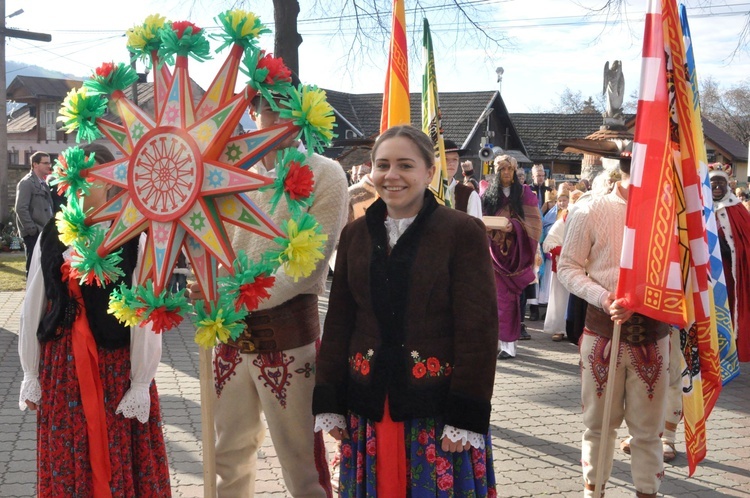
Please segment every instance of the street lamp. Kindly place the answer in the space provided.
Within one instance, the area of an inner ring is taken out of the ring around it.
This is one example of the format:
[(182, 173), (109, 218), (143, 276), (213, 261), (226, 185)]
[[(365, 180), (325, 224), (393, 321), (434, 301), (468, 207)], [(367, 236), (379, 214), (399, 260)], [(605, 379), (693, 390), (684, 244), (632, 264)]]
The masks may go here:
[(11, 18), (19, 15), (25, 12), (24, 11), (23, 9), (18, 9), (18, 10), (6, 16), (7, 18)]

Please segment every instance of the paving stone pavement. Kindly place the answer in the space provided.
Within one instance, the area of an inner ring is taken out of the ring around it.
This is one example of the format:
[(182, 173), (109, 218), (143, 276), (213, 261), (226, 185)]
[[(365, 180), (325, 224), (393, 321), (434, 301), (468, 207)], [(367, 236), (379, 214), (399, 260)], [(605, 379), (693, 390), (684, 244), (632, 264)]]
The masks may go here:
[[(519, 353), (516, 359), (498, 362), (491, 421), (498, 493), (499, 497), (581, 497), (580, 441), (583, 428), (581, 423), (577, 348), (566, 342), (555, 343), (541, 331), (542, 322), (528, 322), (533, 340), (519, 343)], [(678, 457), (666, 467), (660, 496), (686, 498), (750, 497), (750, 364), (744, 364), (744, 373), (725, 387), (708, 423), (708, 455), (691, 478), (687, 478), (687, 466), (682, 430), (678, 432)], [(202, 457), (198, 370), (198, 352), (190, 326), (182, 325), (179, 330), (165, 334), (163, 358), (157, 374), (174, 497), (203, 497)], [(0, 292), (0, 498), (30, 497), (35, 495), (36, 466), (35, 447), (35, 414), (18, 410), (18, 394), (22, 378), (17, 351), (17, 333), (23, 292)], [(257, 497), (288, 497), (281, 475), (281, 468), (270, 440), (267, 436), (259, 455)], [(617, 450), (613, 474), (607, 489), (607, 498), (632, 497), (629, 458)], [(336, 450), (330, 439), (327, 444), (331, 456)], [(622, 438), (627, 434), (624, 427), (617, 432)], [(325, 312), (327, 302), (323, 298), (320, 309)]]

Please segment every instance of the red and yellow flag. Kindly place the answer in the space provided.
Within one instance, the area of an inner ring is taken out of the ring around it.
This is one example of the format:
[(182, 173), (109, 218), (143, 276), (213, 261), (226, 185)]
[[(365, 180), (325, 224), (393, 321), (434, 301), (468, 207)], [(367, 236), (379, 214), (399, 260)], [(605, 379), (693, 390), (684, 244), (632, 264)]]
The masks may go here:
[(393, 16), (391, 37), (383, 100), (380, 129), (381, 133), (390, 127), (402, 124), (410, 124), (409, 82), (408, 63), (408, 52), (406, 38), (406, 30), (404, 6), (403, 0), (393, 0)]
[(710, 268), (707, 236), (703, 212), (704, 206), (702, 184), (700, 173), (701, 144), (696, 139), (693, 94), (686, 68), (685, 50), (676, 0), (648, 0), (641, 78), (633, 153), (626, 225), (617, 295), (627, 300), (629, 309), (679, 327), (685, 364), (683, 383), (683, 404), (687, 453), (690, 475), (706, 454), (706, 421), (718, 397), (721, 387), (717, 333), (709, 283)]

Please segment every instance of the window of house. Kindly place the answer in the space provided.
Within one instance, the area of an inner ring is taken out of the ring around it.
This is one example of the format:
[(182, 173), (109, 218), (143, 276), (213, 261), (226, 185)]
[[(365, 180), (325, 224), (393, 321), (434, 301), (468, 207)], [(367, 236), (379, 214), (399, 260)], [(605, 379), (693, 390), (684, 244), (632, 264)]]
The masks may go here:
[(708, 163), (712, 163), (717, 161), (716, 156), (716, 151), (713, 149), (708, 149), (706, 150), (707, 154), (707, 161)]
[(48, 102), (43, 105), (43, 111), (40, 118), (41, 120), (41, 125), (46, 131), (46, 140), (56, 140), (56, 120), (58, 112), (58, 104), (53, 102)]
[(19, 163), (19, 152), (18, 150), (10, 149), (12, 150), (8, 150), (8, 164), (11, 165), (18, 165)]

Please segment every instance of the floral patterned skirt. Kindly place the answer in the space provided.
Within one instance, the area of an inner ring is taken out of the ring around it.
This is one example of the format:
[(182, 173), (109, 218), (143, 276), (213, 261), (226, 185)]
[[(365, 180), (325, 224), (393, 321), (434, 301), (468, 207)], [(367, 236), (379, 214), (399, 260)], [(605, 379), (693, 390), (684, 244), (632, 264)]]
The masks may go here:
[[(443, 452), (440, 442), (444, 425), (440, 419), (424, 418), (404, 421), (408, 489), (406, 495), (413, 498), (436, 497), (497, 497), (490, 436), (485, 436), (485, 450), (471, 449), (458, 453)], [(350, 439), (342, 441), (341, 450), (339, 496), (362, 498), (377, 497), (376, 454), (376, 437), (375, 424), (366, 418), (350, 413), (348, 419)]]
[[(60, 339), (42, 343), (39, 374), (42, 394), (37, 417), (37, 462), (38, 466), (37, 497), (91, 497), (93, 493), (91, 467), (89, 462), (88, 437), (73, 353), (71, 334), (67, 333)], [(98, 348), (99, 368), (103, 388), (111, 468), (110, 486), (113, 497), (167, 497), (171, 495), (168, 463), (162, 429), (159, 401), (155, 383), (150, 385), (150, 419), (143, 425), (135, 419), (127, 419), (115, 413), (117, 406), (130, 385), (130, 349), (126, 347), (112, 351)]]

